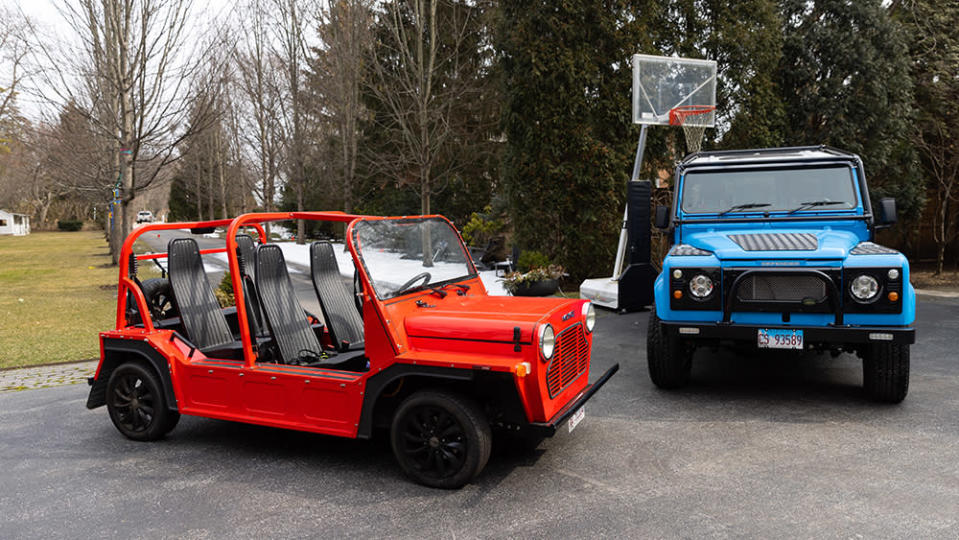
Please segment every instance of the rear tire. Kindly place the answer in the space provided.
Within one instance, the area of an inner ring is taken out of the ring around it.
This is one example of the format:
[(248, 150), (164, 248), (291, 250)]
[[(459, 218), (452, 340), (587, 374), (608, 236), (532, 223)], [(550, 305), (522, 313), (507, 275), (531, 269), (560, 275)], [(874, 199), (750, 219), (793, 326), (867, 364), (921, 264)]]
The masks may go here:
[(140, 441), (150, 441), (160, 439), (174, 428), (178, 422), (180, 416), (178, 412), (169, 410), (161, 382), (152, 370), (138, 363), (128, 362), (117, 367), (111, 374), (107, 384), (106, 404), (111, 420), (119, 431), (129, 439)]
[(868, 396), (875, 401), (894, 404), (902, 402), (908, 393), (910, 365), (910, 352), (909, 345), (885, 344), (872, 344), (865, 347), (862, 354), (863, 360), (863, 376), (864, 388)]
[(492, 440), (490, 426), (485, 414), (476, 402), (468, 397), (443, 391), (424, 390), (414, 393), (403, 401), (394, 416), (391, 429), (391, 445), (398, 462), (405, 473), (418, 483), (435, 488), (453, 489), (461, 487), (477, 476), (485, 466), (489, 458)]
[(647, 359), (649, 374), (653, 383), (660, 389), (678, 389), (688, 384), (691, 370), (692, 351), (690, 346), (678, 337), (670, 337), (664, 333), (654, 305), (651, 309), (648, 326), (647, 337)]

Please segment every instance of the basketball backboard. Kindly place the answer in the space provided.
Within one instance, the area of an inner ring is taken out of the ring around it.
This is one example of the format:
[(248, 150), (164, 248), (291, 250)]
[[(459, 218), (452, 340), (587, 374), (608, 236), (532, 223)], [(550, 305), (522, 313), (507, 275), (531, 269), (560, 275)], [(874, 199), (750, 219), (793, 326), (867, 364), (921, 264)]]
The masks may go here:
[(677, 125), (714, 127), (715, 121), (716, 87), (717, 63), (711, 60), (656, 56), (636, 54), (632, 57), (633, 77), (632, 114), (634, 124), (663, 125)]

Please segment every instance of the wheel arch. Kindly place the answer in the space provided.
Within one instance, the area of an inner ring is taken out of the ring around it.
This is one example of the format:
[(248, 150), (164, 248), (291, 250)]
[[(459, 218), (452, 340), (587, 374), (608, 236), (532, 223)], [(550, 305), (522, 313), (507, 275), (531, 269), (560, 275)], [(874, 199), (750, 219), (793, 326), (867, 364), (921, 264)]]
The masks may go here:
[(361, 415), (357, 433), (358, 438), (370, 438), (374, 428), (389, 424), (383, 420), (391, 419), (393, 412), (400, 402), (415, 391), (427, 388), (450, 389), (475, 399), (485, 410), (493, 427), (506, 424), (520, 426), (528, 424), (526, 413), (511, 374), (472, 369), (396, 364), (369, 378), (366, 385)]
[(128, 362), (137, 362), (152, 370), (158, 377), (161, 383), (168, 410), (178, 411), (176, 398), (173, 388), (169, 366), (166, 359), (146, 342), (115, 339), (103, 339), (103, 356), (97, 378), (93, 381), (87, 404), (87, 409), (93, 409), (106, 404), (106, 389), (110, 376), (117, 367)]

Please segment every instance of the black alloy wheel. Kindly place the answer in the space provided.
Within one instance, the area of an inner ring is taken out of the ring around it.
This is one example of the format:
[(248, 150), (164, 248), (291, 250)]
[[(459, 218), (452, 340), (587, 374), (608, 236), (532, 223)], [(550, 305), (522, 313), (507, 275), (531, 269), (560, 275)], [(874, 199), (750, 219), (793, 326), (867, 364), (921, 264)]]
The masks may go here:
[(490, 427), (484, 413), (474, 401), (464, 396), (440, 391), (421, 391), (406, 399), (395, 415), (391, 432), (391, 440), (394, 452), (401, 466), (408, 475), (418, 482), (428, 486), (442, 488), (458, 488), (467, 483), (479, 473), (488, 461), (491, 445)]
[(174, 428), (179, 419), (179, 413), (168, 409), (161, 385), (152, 370), (136, 363), (126, 363), (116, 368), (111, 375), (107, 385), (107, 406), (110, 417), (117, 429), (125, 436), (133, 440), (146, 441), (159, 439)]

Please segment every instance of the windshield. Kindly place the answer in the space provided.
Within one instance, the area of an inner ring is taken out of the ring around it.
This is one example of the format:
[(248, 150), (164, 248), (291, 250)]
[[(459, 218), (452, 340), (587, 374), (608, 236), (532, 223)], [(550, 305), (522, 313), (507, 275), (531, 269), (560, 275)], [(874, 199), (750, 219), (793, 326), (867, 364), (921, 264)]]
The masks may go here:
[(352, 230), (352, 241), (380, 299), (391, 298), (409, 292), (464, 279), (475, 275), (475, 270), (456, 232), (447, 221), (437, 218), (405, 218), (381, 220), (362, 220), (355, 223)]
[(686, 174), (683, 181), (682, 211), (688, 213), (754, 212), (808, 210), (824, 211), (854, 209), (857, 205), (853, 175), (850, 167), (841, 165), (830, 167), (780, 169), (761, 169), (722, 171), (700, 171), (692, 170)]

